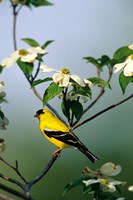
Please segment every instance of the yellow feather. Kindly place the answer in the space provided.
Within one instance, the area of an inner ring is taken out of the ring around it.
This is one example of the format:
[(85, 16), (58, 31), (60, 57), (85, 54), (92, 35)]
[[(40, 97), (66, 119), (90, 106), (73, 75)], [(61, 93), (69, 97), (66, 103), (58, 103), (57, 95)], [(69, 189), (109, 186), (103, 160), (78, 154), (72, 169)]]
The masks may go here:
[(42, 109), (37, 111), (35, 117), (37, 117), (39, 119), (40, 123), (40, 129), (43, 134), (47, 140), (48, 140), (59, 148), (60, 149), (54, 152), (57, 153), (59, 151), (64, 148), (71, 147), (77, 148), (78, 150), (84, 154), (93, 162), (98, 159), (93, 153), (91, 153), (85, 145), (71, 132), (70, 131), (68, 127), (60, 120), (50, 111), (46, 109)]
[(47, 140), (48, 140), (61, 149), (69, 147), (70, 145), (65, 144), (65, 143), (60, 141), (56, 139), (51, 137), (51, 138), (46, 135), (44, 130), (47, 129), (51, 129), (52, 132), (52, 130), (64, 132), (69, 132), (69, 128), (61, 121), (50, 112), (50, 111), (46, 109), (42, 110), (44, 111), (44, 114), (40, 115), (40, 129), (43, 134)]

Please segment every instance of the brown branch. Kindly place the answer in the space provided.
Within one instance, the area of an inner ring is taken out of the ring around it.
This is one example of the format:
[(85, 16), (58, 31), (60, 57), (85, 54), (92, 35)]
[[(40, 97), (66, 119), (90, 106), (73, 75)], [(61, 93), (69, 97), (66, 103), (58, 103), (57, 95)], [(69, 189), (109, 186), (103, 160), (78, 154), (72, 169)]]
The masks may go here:
[(133, 94), (130, 95), (130, 96), (117, 103), (110, 106), (97, 113), (89, 118), (81, 122), (76, 124), (73, 128), (73, 130), (77, 128), (90, 121), (102, 114), (118, 106), (131, 99), (132, 97), (133, 99)]

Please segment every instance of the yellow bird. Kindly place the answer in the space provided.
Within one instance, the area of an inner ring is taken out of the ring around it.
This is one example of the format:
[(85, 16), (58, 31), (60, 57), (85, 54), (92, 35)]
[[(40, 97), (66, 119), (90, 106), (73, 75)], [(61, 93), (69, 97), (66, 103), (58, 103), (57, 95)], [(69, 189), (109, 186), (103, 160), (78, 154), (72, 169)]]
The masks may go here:
[(79, 139), (74, 133), (70, 132), (69, 128), (59, 119), (50, 111), (46, 109), (41, 109), (37, 111), (34, 117), (36, 117), (39, 119), (40, 125), (40, 129), (44, 136), (52, 143), (58, 147), (58, 148), (54, 153), (53, 155), (58, 155), (62, 149), (69, 147), (72, 147), (77, 149), (87, 156), (90, 160), (94, 163), (95, 160), (99, 160), (98, 159), (93, 153), (91, 153), (88, 149)]

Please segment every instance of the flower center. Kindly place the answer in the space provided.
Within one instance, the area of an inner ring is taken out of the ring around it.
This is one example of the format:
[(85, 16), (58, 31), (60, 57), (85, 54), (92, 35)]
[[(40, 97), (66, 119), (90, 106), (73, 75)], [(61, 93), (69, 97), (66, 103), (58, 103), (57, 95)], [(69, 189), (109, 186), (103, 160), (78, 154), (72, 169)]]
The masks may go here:
[(26, 2), (26, 0), (12, 0), (13, 3), (20, 3), (25, 4)]
[(133, 53), (131, 56), (130, 54), (130, 59), (133, 60)]
[(109, 182), (109, 180), (107, 179), (101, 179), (101, 182), (104, 184), (108, 184)]
[(69, 74), (70, 72), (71, 71), (67, 68), (62, 68), (60, 71), (64, 74)]
[(26, 56), (28, 53), (29, 52), (25, 49), (20, 49), (18, 53), (20, 56)]

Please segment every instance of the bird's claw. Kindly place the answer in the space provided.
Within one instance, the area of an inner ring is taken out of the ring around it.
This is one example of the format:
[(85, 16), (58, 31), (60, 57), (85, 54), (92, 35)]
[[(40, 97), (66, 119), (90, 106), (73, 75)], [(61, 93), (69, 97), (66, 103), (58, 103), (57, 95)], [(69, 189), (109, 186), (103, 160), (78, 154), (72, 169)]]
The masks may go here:
[(55, 156), (60, 157), (61, 156), (60, 152), (61, 154), (61, 149), (57, 149), (57, 150), (53, 152), (52, 156), (55, 157)]

